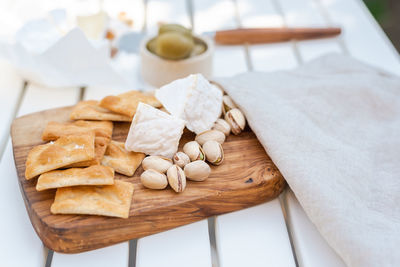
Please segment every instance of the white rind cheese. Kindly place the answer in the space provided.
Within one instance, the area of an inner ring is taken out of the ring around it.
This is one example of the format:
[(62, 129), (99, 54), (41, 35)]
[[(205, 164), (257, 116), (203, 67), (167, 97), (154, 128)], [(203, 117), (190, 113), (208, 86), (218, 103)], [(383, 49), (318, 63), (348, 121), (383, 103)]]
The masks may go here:
[(139, 103), (139, 104), (134, 117), (125, 143), (125, 147), (128, 151), (141, 152), (150, 155), (158, 155), (170, 158), (177, 152), (180, 138), (182, 136), (185, 125), (185, 121), (181, 119), (168, 114), (147, 104)]
[(215, 86), (211, 84), (200, 74), (194, 74), (182, 79), (176, 80), (164, 86), (157, 90), (155, 96), (163, 105), (168, 112), (174, 116), (185, 120), (187, 129), (197, 134), (211, 129), (214, 123), (220, 116), (222, 108), (222, 92)]

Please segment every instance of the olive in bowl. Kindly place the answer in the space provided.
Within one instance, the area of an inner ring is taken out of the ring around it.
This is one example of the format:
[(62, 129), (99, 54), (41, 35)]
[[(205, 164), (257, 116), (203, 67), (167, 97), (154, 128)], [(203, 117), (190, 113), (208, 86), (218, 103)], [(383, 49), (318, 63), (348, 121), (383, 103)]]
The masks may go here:
[(206, 78), (211, 78), (212, 74), (212, 58), (214, 47), (212, 40), (207, 37), (193, 35), (189, 29), (177, 24), (165, 24), (159, 27), (158, 36), (147, 38), (142, 41), (140, 52), (141, 56), (141, 72), (143, 80), (155, 87), (159, 87), (174, 80), (188, 76), (190, 74), (199, 73), (203, 74)]

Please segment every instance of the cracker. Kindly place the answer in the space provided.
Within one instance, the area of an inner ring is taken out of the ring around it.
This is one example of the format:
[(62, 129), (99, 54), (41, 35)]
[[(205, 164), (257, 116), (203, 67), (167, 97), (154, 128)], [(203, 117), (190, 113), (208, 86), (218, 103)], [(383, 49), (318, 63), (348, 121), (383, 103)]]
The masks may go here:
[(100, 165), (102, 159), (105, 153), (107, 146), (110, 142), (110, 139), (102, 137), (95, 137), (95, 158), (91, 160), (85, 161), (80, 162), (76, 163), (66, 166), (67, 168), (70, 167), (85, 167), (95, 165)]
[(91, 121), (80, 120), (72, 122), (55, 122), (53, 121), (48, 123), (45, 129), (42, 134), (42, 141), (48, 141), (57, 140), (59, 137), (69, 135), (84, 134), (90, 131), (94, 132), (96, 137), (102, 137), (106, 138), (111, 139), (113, 130), (113, 123), (110, 121)]
[(63, 136), (54, 142), (52, 142), (34, 147), (29, 153), (27, 157), (25, 175), (26, 179), (31, 179), (43, 173), (63, 167), (78, 162), (94, 159), (95, 155), (94, 146), (95, 136), (93, 132), (82, 135), (77, 135)]
[(145, 103), (157, 108), (162, 106), (160, 102), (152, 95), (143, 93), (138, 91), (131, 91), (115, 96), (108, 96), (102, 99), (99, 105), (102, 107), (117, 113), (125, 115), (131, 118), (133, 117), (136, 111), (139, 102)]
[(101, 107), (97, 104), (100, 102), (93, 100), (89, 100), (87, 101), (80, 101), (73, 109), (70, 115), (70, 120), (98, 120), (103, 121), (101, 120), (112, 121), (125, 121), (129, 122), (133, 119), (131, 117), (115, 113), (111, 111)]
[(41, 174), (38, 179), (36, 186), (36, 190), (40, 191), (53, 188), (66, 187), (70, 186), (85, 185), (110, 185), (114, 184), (114, 170), (110, 167), (97, 165), (84, 168), (72, 168), (64, 170), (56, 170)]
[(117, 217), (128, 218), (134, 189), (133, 183), (115, 180), (114, 185), (96, 186), (81, 186), (58, 188), (56, 194), (54, 203), (51, 206), (51, 213), (56, 214), (78, 214), (99, 215)]
[(145, 156), (145, 153), (135, 152), (130, 152), (125, 149), (123, 142), (111, 141), (107, 148), (103, 158), (101, 162), (102, 165), (111, 167), (117, 172), (123, 174), (127, 176), (132, 176), (141, 163)]

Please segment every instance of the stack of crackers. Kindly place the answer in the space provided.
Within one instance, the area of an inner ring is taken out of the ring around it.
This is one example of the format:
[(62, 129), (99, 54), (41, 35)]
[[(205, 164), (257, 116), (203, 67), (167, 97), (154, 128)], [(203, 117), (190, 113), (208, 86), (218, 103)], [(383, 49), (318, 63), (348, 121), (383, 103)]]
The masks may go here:
[(124, 143), (112, 140), (113, 126), (113, 121), (128, 122), (132, 120), (139, 102), (149, 104), (155, 107), (161, 107), (161, 103), (153, 96), (144, 94), (138, 91), (131, 91), (117, 96), (108, 96), (100, 101), (82, 101), (75, 106), (70, 115), (71, 122), (49, 122), (42, 134), (42, 140), (48, 143), (34, 147), (27, 156), (25, 175), (26, 179), (31, 179), (39, 177), (35, 188), (39, 191), (57, 188), (54, 202), (51, 206), (51, 213), (56, 214), (83, 214), (98, 215), (128, 218), (134, 189), (132, 183), (115, 179), (115, 172), (128, 176), (132, 176), (145, 157), (143, 153), (130, 152), (125, 149)]

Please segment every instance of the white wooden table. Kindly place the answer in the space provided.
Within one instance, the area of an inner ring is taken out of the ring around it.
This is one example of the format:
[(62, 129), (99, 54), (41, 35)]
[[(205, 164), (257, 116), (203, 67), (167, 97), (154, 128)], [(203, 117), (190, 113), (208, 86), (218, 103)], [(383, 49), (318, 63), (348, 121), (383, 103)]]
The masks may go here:
[[(13, 267), (60, 266), (111, 266), (115, 267), (130, 266), (144, 267), (151, 266), (202, 266), (228, 267), (241, 266), (344, 266), (343, 262), (327, 244), (308, 219), (293, 193), (289, 190), (273, 201), (240, 211), (215, 217), (155, 235), (84, 253), (72, 255), (54, 253), (43, 246), (30, 224), (18, 186), (9, 134), (9, 126), (14, 117), (40, 110), (73, 104), (82, 99), (98, 99), (106, 95), (119, 92), (109, 88), (76, 88), (58, 89), (46, 88), (22, 80), (6, 62), (0, 62), (0, 212), (0, 266)], [(264, 45), (234, 46), (217, 46), (214, 60), (215, 76), (227, 76), (249, 70), (268, 71), (293, 68), (324, 53), (335, 52), (347, 54), (400, 75), (399, 57), (392, 45), (360, 0), (174, 0), (170, 1), (156, 0), (135, 0), (113, 1), (104, 1), (104, 8), (112, 13), (124, 10), (135, 17), (135, 30), (155, 33), (159, 21), (176, 22), (193, 27), (196, 33), (213, 30), (237, 27), (304, 26), (341, 25), (344, 31), (340, 37), (332, 39)], [(3, 29), (14, 30), (21, 22), (18, 18), (27, 18), (39, 15), (52, 8), (69, 5), (71, 1), (1, 1), (0, 6), (0, 24)], [(142, 86), (138, 79), (138, 88)]]

